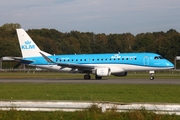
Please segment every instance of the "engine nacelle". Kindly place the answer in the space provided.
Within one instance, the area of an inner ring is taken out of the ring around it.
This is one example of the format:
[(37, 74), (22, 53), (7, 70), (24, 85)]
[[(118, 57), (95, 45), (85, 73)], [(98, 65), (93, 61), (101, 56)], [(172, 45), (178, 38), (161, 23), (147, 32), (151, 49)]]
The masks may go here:
[(111, 71), (110, 68), (97, 68), (96, 71), (96, 75), (99, 76), (110, 76), (111, 75)]
[(116, 76), (120, 77), (127, 76), (127, 72), (123, 72), (114, 74), (112, 75)]

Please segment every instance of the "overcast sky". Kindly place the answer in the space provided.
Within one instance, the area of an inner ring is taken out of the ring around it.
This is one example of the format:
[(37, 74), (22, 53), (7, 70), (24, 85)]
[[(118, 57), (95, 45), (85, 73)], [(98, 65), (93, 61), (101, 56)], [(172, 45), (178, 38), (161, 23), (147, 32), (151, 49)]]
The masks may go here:
[(154, 32), (162, 31), (166, 32), (170, 29), (174, 29), (180, 32), (180, 0), (0, 0), (0, 26), (6, 23), (18, 23), (26, 30), (31, 29), (52, 28), (57, 30), (61, 32), (69, 32), (75, 30), (82, 32), (89, 32), (110, 34), (111, 33), (125, 33), (129, 32), (135, 35), (139, 33)]

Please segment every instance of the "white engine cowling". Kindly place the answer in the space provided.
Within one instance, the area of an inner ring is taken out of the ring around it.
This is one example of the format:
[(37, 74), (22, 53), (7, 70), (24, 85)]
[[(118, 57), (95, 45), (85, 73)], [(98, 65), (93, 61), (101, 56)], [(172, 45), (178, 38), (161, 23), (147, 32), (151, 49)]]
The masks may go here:
[(99, 76), (110, 76), (111, 75), (111, 71), (110, 68), (97, 68), (96, 71), (96, 75)]

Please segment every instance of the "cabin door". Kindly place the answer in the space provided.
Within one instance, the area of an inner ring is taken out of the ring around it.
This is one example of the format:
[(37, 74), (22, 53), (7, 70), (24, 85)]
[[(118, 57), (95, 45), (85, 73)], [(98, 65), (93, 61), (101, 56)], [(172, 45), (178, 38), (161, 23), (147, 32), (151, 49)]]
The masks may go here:
[(149, 57), (148, 56), (144, 56), (144, 65), (149, 65)]

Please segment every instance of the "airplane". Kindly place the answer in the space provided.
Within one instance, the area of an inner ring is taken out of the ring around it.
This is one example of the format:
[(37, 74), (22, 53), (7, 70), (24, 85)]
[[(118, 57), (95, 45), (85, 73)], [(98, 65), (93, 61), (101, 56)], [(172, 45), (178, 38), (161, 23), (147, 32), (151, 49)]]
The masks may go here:
[(120, 76), (126, 76), (128, 72), (135, 71), (149, 71), (150, 76), (150, 80), (154, 80), (154, 74), (156, 70), (162, 70), (173, 69), (174, 65), (169, 61), (164, 58), (160, 55), (155, 53), (146, 53), (148, 52), (140, 53), (117, 53), (95, 54), (77, 54), (57, 55), (53, 55), (43, 51), (39, 49), (39, 48), (34, 42), (24, 29), (20, 28), (21, 29), (16, 29), (20, 47), (22, 55), (22, 59), (14, 58), (15, 59), (20, 61), (20, 63), (39, 68), (66, 72), (77, 73), (84, 73), (84, 79), (91, 79), (91, 74), (95, 74), (95, 79), (102, 79), (102, 77), (111, 76), (109, 75)]

